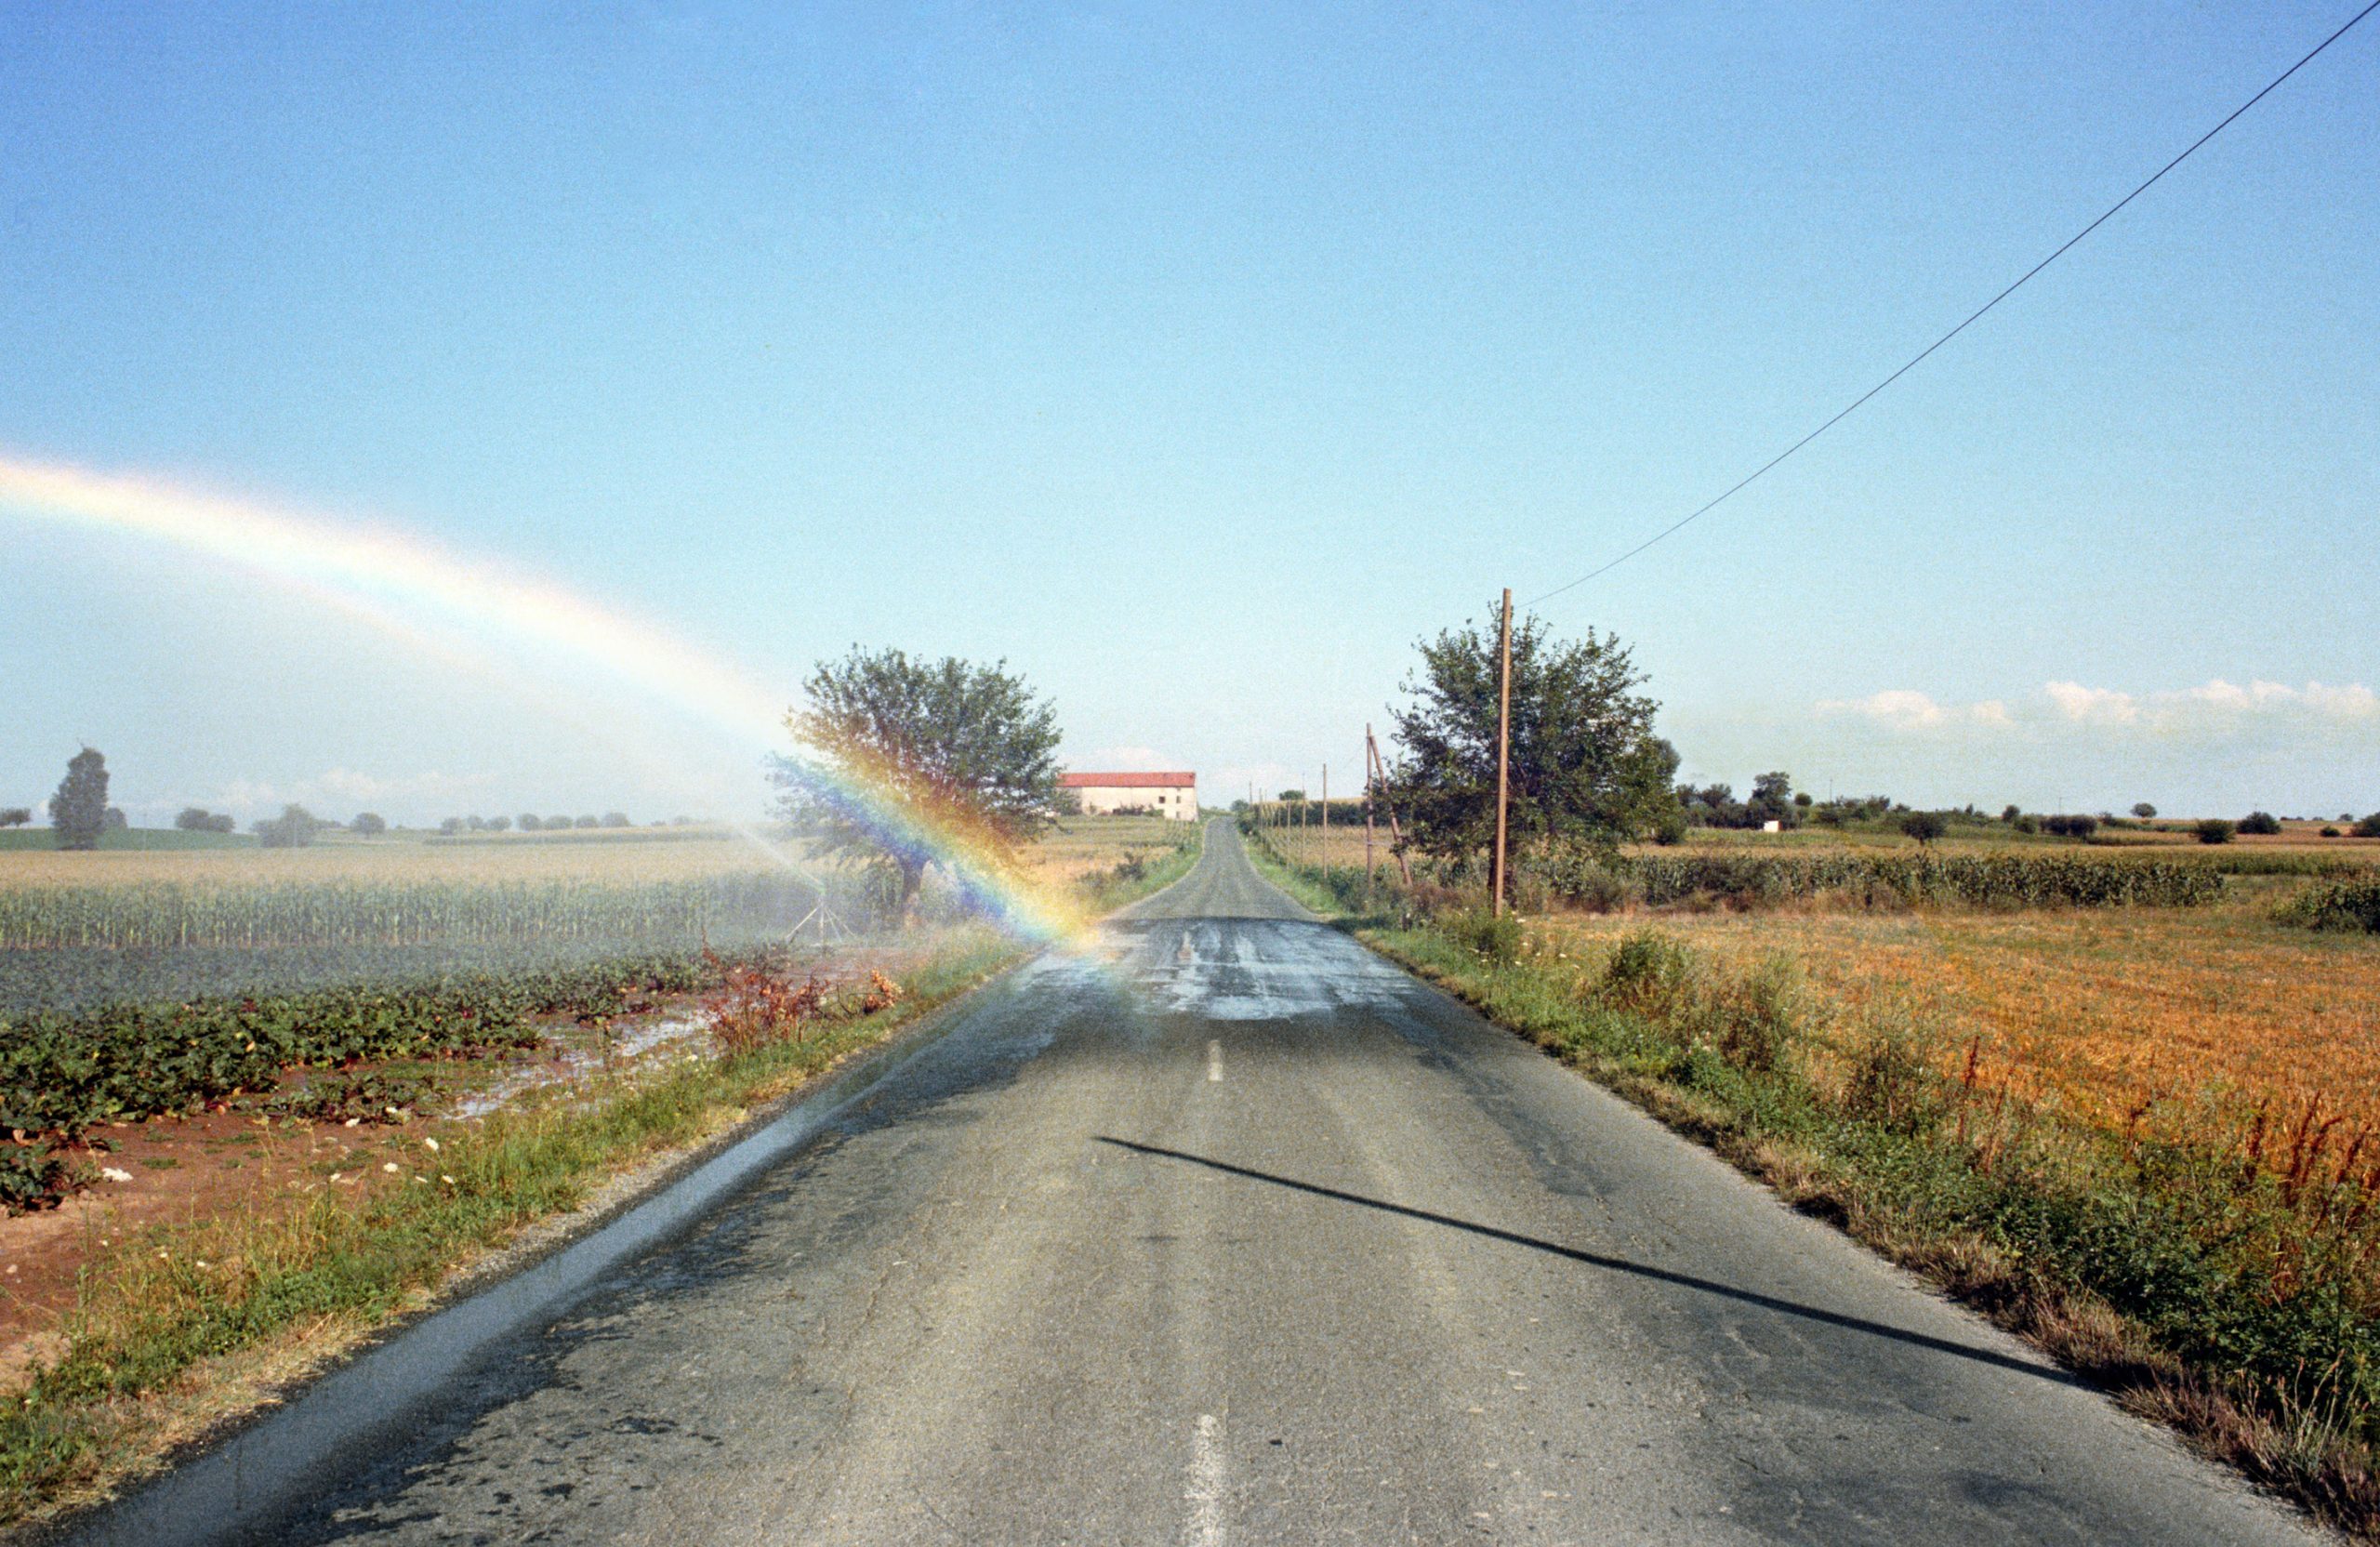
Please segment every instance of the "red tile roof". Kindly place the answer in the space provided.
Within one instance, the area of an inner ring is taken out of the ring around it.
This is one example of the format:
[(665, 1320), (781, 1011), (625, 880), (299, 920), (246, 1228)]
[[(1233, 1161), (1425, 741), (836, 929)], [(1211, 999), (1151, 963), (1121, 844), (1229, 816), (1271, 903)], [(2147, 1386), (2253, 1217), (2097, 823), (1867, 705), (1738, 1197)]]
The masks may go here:
[(1062, 788), (1085, 788), (1097, 787), (1118, 788), (1195, 788), (1195, 774), (1185, 772), (1158, 772), (1155, 773), (1066, 773), (1060, 775), (1059, 784)]

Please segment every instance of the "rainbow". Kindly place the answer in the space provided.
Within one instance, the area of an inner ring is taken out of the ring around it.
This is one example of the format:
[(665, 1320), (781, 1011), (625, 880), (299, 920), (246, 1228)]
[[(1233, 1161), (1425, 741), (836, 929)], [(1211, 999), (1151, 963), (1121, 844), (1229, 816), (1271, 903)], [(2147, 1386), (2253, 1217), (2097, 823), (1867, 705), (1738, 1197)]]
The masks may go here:
[[(495, 678), (511, 670), (495, 645), (459, 647), (452, 631), (430, 627), (442, 619), (464, 619), (489, 634), (512, 637), (596, 669), (618, 684), (755, 748), (781, 750), (787, 732), (787, 702), (666, 631), (533, 575), (505, 573), (384, 525), (365, 527), (144, 478), (0, 455), (0, 508), (26, 517), (165, 544), (340, 608), (451, 659), (460, 651)], [(789, 763), (805, 790), (867, 827), (892, 851), (926, 856), (948, 875), (974, 906), (1040, 940), (1064, 939), (1082, 926), (1075, 912), (1019, 875), (965, 826), (895, 798), (878, 781), (802, 754)]]

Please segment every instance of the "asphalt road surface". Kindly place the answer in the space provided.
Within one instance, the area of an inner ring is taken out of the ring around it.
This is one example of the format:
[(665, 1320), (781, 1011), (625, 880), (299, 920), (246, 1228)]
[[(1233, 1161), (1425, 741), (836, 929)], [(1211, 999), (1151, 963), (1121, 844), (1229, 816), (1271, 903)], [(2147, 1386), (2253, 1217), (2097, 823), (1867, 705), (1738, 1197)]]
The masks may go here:
[[(252, 1498), (236, 1539), (252, 1541), (744, 1543), (2043, 1542), (2233, 1543), (2312, 1540), (2293, 1517), (1689, 1144), (1307, 916), (1254, 872), (1227, 824), (1214, 825), (1197, 870), (1073, 953), (1050, 953), (975, 997), (943, 1035), (826, 1129), (667, 1243), (607, 1275), (565, 1312), (503, 1339), (423, 1401), (390, 1405), (275, 1517)], [(115, 1536), (204, 1538), (216, 1521), (155, 1512)]]

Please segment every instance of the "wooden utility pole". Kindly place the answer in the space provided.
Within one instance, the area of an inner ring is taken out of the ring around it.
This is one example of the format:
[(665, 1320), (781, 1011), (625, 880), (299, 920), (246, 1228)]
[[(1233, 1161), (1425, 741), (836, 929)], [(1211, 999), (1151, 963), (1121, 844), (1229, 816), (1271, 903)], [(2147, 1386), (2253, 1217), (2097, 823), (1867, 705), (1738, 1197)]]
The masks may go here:
[(1326, 761), (1321, 768), (1321, 787), (1320, 833), (1317, 853), (1318, 865), (1328, 876), (1329, 859), (1329, 806), (1328, 766)]
[(1367, 746), (1368, 767), (1377, 782), (1385, 806), (1392, 837), (1392, 852), (1397, 862), (1403, 884), (1409, 890), (1413, 884), (1409, 864), (1404, 852), (1401, 830), (1392, 800), (1388, 799), (1389, 785), (1385, 772), (1384, 762), (1368, 728)]
[(1378, 873), (1371, 863), (1371, 726), (1364, 725), (1364, 900), (1371, 903), (1371, 883), (1378, 879)]
[(1501, 918), (1505, 908), (1509, 779), (1512, 593), (1509, 588), (1503, 589), (1500, 632), (1500, 704), (1498, 726), (1498, 775), (1494, 846), (1491, 869), (1492, 914)]

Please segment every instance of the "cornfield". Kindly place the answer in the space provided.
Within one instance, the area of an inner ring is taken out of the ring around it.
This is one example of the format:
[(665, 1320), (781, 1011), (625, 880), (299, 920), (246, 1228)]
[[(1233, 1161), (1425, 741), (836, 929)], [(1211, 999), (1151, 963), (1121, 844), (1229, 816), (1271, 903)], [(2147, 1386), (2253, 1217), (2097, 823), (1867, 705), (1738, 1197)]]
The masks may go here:
[(230, 886), (168, 881), (0, 890), (0, 950), (251, 948), (286, 945), (530, 944), (636, 940), (691, 940), (725, 926), (790, 928), (841, 883), (788, 872), (758, 870), (677, 879), (604, 884), (558, 880), (493, 882), (348, 880)]

